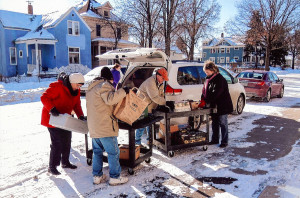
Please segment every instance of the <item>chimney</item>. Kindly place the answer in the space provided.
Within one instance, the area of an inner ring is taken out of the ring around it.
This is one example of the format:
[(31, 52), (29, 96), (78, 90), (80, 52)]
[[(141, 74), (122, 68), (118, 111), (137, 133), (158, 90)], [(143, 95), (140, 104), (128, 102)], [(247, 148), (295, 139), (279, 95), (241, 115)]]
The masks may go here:
[(224, 33), (221, 33), (221, 38), (224, 38)]
[(32, 1), (28, 1), (30, 0), (26, 1), (28, 2), (28, 14), (34, 15), (33, 14), (33, 6), (31, 4)]

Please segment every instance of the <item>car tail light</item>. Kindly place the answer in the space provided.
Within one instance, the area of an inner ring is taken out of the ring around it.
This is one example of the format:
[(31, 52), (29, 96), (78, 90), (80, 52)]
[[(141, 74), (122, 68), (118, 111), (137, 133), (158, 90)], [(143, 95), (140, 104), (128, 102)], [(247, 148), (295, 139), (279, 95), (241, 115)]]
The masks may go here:
[(265, 83), (265, 81), (263, 81), (256, 83), (260, 86), (263, 86)]
[(174, 89), (169, 85), (167, 84), (165, 91), (165, 94), (168, 95), (180, 95), (182, 93), (182, 89)]

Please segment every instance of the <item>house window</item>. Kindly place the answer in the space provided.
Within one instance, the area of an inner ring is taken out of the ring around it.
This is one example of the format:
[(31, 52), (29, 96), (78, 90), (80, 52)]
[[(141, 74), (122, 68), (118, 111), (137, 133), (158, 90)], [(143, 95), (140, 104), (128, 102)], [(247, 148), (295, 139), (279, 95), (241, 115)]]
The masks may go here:
[(225, 57), (220, 57), (220, 63), (225, 63)]
[(226, 53), (230, 53), (230, 48), (226, 48)]
[(239, 47), (234, 47), (234, 50), (239, 50)]
[(79, 22), (77, 21), (68, 21), (68, 34), (71, 35), (79, 35)]
[(221, 48), (221, 53), (225, 53), (225, 48)]
[(13, 65), (17, 65), (17, 59), (16, 48), (15, 47), (11, 47), (9, 48), (10, 56), (10, 64)]
[(79, 64), (80, 62), (80, 50), (79, 48), (69, 47), (69, 64)]
[(226, 57), (226, 63), (229, 63), (230, 61), (230, 57)]
[(101, 36), (101, 25), (96, 25), (96, 36), (102, 37)]
[(21, 50), (19, 50), (19, 58), (23, 58), (23, 51)]
[(240, 59), (238, 58), (240, 57), (236, 56), (234, 58), (236, 61)]
[(99, 55), (99, 53), (98, 48), (99, 50), (98, 46), (93, 46), (92, 49), (92, 60), (95, 61), (99, 61), (98, 57), (97, 59), (96, 56)]
[(217, 57), (217, 63), (219, 63), (219, 57)]
[(206, 58), (206, 54), (207, 55), (205, 51), (203, 54), (203, 58)]
[(121, 39), (122, 35), (121, 32), (121, 28), (117, 28), (117, 38), (120, 39)]
[(215, 57), (210, 57), (209, 60), (215, 63)]
[(109, 14), (108, 11), (104, 11), (104, 16), (105, 18), (109, 18)]

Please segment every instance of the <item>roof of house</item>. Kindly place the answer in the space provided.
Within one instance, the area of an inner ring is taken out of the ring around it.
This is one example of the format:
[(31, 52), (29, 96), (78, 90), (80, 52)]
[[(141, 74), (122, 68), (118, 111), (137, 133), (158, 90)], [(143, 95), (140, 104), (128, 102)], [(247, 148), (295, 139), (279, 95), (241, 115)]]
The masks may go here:
[(242, 42), (242, 37), (234, 36), (231, 37), (214, 38), (213, 38), (210, 40), (206, 41), (207, 45), (204, 46), (207, 47), (211, 47), (218, 46), (222, 45), (223, 41), (224, 41), (230, 45), (231, 46), (238, 46), (245, 45)]
[(46, 30), (40, 26), (38, 28), (29, 32), (25, 35), (16, 39), (16, 41), (24, 41), (33, 39), (44, 40), (56, 40), (54, 36)]
[(11, 28), (27, 30), (33, 30), (39, 26), (42, 18), (42, 15), (33, 15), (15, 12), (4, 10), (0, 10), (0, 20), (4, 27), (7, 28)]

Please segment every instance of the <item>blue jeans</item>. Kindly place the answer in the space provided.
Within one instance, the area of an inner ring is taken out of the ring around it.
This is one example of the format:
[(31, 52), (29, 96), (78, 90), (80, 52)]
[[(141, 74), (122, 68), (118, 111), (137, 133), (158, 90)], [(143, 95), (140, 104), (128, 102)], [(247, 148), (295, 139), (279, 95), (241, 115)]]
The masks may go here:
[(219, 137), (220, 129), (221, 127), (221, 144), (228, 144), (228, 118), (227, 120), (228, 115), (227, 114), (223, 115), (212, 114), (211, 119), (212, 117), (212, 129), (213, 133), (212, 136), (212, 140), (210, 141), (218, 143), (219, 141)]
[(103, 138), (92, 138), (93, 156), (93, 176), (102, 176), (103, 174), (102, 167), (103, 169), (103, 154), (104, 150), (106, 151), (108, 155), (109, 173), (110, 177), (113, 178), (119, 178), (121, 171), (121, 167), (119, 161), (119, 155), (120, 153), (118, 145), (117, 137), (105, 137)]
[(136, 129), (135, 133), (136, 131), (135, 140), (135, 144), (141, 145), (141, 138), (145, 130), (147, 130), (147, 140), (149, 140), (149, 126), (148, 126), (144, 128), (142, 128)]

